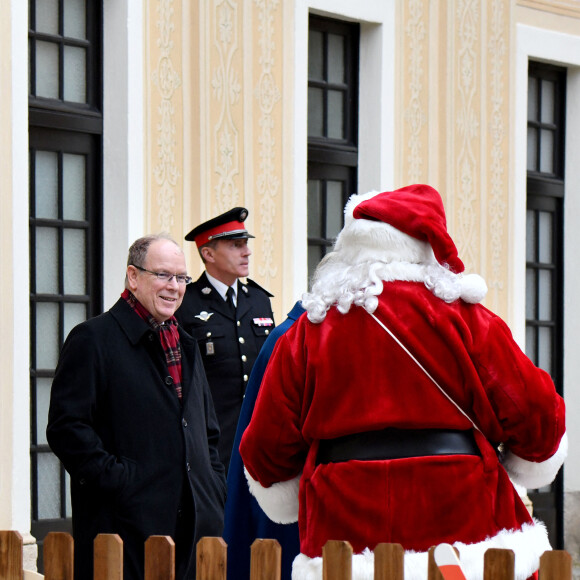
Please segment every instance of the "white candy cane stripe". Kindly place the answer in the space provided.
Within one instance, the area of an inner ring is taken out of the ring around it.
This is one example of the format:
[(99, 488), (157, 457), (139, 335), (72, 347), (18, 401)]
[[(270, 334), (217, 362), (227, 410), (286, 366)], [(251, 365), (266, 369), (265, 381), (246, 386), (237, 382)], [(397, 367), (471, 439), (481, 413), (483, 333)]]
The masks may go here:
[(437, 546), (434, 551), (434, 555), (435, 561), (442, 575), (445, 580), (467, 580), (461, 568), (459, 560), (453, 547), (449, 544), (444, 543)]

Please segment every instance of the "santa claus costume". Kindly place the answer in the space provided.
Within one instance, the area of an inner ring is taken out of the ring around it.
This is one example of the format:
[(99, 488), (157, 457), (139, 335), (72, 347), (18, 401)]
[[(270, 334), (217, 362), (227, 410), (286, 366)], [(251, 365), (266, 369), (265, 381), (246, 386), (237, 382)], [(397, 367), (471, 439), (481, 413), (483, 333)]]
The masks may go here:
[[(461, 274), (464, 268), (447, 230), (443, 204), (437, 191), (426, 185), (413, 185), (395, 191), (352, 196), (345, 209), (345, 224), (332, 251), (318, 267), (311, 292), (302, 297), (305, 315), (279, 340), (265, 374), (251, 421), (239, 446), (251, 490), (270, 519), (281, 522), (299, 521), (301, 554), (294, 560), (292, 580), (321, 578), (321, 549), (328, 540), (348, 540), (354, 549), (353, 579), (372, 578), (372, 551), (379, 542), (401, 543), (405, 550), (405, 580), (427, 578), (427, 549), (441, 543), (456, 545), (468, 580), (483, 578), (483, 554), (490, 547), (513, 549), (518, 580), (533, 577), (543, 552), (550, 549), (544, 524), (531, 518), (509, 478), (530, 489), (551, 483), (566, 456), (565, 407), (548, 374), (536, 367), (517, 346), (506, 324), (480, 303), (487, 289), (481, 276)], [(499, 442), (508, 450), (500, 459), (497, 452)]]

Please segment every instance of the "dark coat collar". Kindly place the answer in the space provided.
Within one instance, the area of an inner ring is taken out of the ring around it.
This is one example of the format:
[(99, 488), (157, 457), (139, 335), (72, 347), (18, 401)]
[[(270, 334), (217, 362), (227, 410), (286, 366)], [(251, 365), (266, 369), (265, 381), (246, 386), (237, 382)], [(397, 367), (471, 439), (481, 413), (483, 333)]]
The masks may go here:
[(110, 312), (127, 336), (132, 345), (137, 344), (145, 334), (154, 332), (151, 328), (131, 307), (123, 298), (119, 298), (119, 300), (111, 307)]

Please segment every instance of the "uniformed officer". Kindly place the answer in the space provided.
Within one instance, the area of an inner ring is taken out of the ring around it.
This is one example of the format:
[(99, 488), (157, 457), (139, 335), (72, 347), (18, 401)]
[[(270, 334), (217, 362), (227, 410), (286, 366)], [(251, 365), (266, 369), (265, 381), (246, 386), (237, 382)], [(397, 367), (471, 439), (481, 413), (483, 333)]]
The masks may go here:
[(250, 373), (260, 349), (274, 326), (274, 319), (270, 301), (271, 294), (249, 279), (244, 284), (238, 279), (248, 277), (251, 251), (248, 245), (248, 238), (254, 238), (245, 228), (244, 222), (248, 214), (247, 208), (237, 207), (196, 227), (185, 236), (186, 241), (195, 241), (206, 270), (195, 283), (188, 285), (181, 308), (175, 313), (179, 323), (198, 341), (220, 426), (219, 453), (227, 472), (243, 397)]

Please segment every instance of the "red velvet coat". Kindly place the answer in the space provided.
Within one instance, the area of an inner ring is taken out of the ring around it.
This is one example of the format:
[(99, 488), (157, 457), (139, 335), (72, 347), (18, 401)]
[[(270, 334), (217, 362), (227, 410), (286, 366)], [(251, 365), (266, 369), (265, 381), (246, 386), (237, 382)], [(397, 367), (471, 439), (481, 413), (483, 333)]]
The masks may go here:
[(356, 554), (381, 542), (398, 542), (408, 551), (423, 552), (440, 542), (456, 543), (464, 560), (477, 551), (478, 563), (486, 547), (510, 547), (516, 551), (516, 562), (530, 559), (519, 578), (531, 575), (543, 550), (549, 549), (544, 528), (530, 517), (489, 441), (504, 442), (513, 461), (524, 471), (549, 472), (548, 482), (560, 465), (543, 468), (557, 452), (565, 431), (564, 402), (556, 393), (549, 375), (532, 364), (515, 343), (506, 323), (483, 306), (457, 301), (449, 305), (436, 297), (420, 282), (386, 282), (375, 314), (398, 337), (445, 390), (468, 413), (484, 434), (475, 433), (481, 455), (436, 456), (378, 461), (352, 461), (314, 466), (319, 440), (388, 427), (404, 429), (427, 428), (470, 429), (472, 424), (452, 405), (423, 372), (363, 308), (354, 306), (344, 315), (332, 307), (323, 323), (314, 324), (304, 316), (279, 340), (264, 377), (253, 417), (239, 448), (259, 502), (261, 492), (282, 509), (287, 497), (278, 493), (299, 476), (299, 522), (302, 554), (309, 558), (320, 557), (322, 546), (330, 539), (349, 540)]

